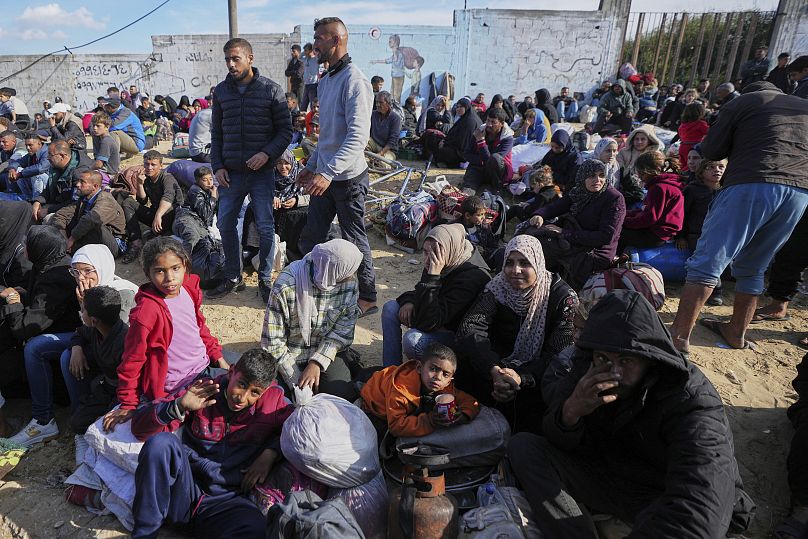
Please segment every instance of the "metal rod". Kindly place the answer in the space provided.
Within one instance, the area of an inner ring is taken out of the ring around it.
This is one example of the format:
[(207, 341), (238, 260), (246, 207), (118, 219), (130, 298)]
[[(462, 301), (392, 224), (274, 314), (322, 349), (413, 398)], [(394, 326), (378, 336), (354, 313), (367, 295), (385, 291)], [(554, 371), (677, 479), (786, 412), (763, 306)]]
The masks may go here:
[[(717, 78), (722, 77), (721, 73), (723, 65), (724, 55), (726, 51), (726, 47), (729, 36), (729, 29), (732, 13), (727, 13), (724, 22), (723, 33), (715, 63), (714, 69)], [(725, 83), (725, 80), (720, 81)]]
[(716, 14), (711, 16), (713, 20), (712, 30), (710, 34), (710, 38), (708, 43), (708, 47), (705, 56), (705, 63), (703, 67), (701, 77), (704, 78), (709, 78), (710, 74), (710, 70), (716, 37), (717, 37), (720, 18), (720, 15)]
[(750, 56), (751, 48), (756, 37), (755, 33), (757, 29), (758, 19), (758, 12), (752, 12), (751, 21), (749, 27), (746, 32), (745, 44), (741, 56), (736, 72), (736, 78), (740, 78), (740, 70), (743, 64)]
[(677, 18), (678, 14), (674, 14), (673, 21), (672, 19), (671, 25), (665, 58), (662, 76), (661, 81), (667, 81), (668, 68), (670, 57), (672, 47), (674, 39), (674, 31), (676, 26)]
[(676, 80), (677, 76), (677, 71), (679, 59), (680, 59), (681, 49), (688, 21), (689, 13), (683, 13), (682, 16), (675, 52), (671, 69), (671, 78)]
[(237, 0), (228, 0), (229, 33), (229, 37), (230, 39), (238, 37), (238, 25), (237, 4)]
[(638, 64), (638, 59), (640, 48), (640, 44), (642, 33), (642, 28), (644, 23), (645, 17), (645, 13), (640, 12), (637, 27), (635, 33), (634, 41), (631, 59), (631, 62), (636, 68)]
[(740, 13), (738, 17), (737, 25), (731, 49), (726, 68), (726, 74), (727, 80), (732, 81), (734, 67), (742, 34), (745, 21), (744, 13)]
[(691, 73), (689, 78), (688, 85), (693, 85), (697, 76), (698, 66), (700, 62), (701, 52), (706, 24), (707, 14), (701, 14), (700, 18), (699, 35), (698, 33), (697, 44), (692, 59), (692, 66)]
[(658, 34), (655, 53), (653, 63), (653, 67), (652, 71), (656, 74), (660, 55), (663, 35), (667, 17), (667, 13), (662, 13), (662, 20), (660, 25), (658, 28)]

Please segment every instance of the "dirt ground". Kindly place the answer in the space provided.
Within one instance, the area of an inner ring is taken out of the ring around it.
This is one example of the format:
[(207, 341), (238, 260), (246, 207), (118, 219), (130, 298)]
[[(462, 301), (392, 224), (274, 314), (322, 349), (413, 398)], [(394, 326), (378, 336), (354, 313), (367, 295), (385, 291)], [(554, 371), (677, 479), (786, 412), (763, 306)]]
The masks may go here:
[[(745, 487), (757, 504), (757, 514), (747, 538), (770, 538), (771, 529), (785, 516), (789, 495), (786, 479), (785, 460), (793, 431), (786, 418), (785, 410), (797, 397), (790, 384), (804, 351), (794, 344), (797, 332), (808, 331), (808, 303), (804, 297), (794, 303), (791, 321), (753, 325), (747, 336), (758, 344), (757, 350), (730, 350), (720, 347), (715, 336), (705, 329), (697, 326), (692, 339), (692, 359), (708, 376), (722, 397), (733, 428), (736, 453)], [(74, 468), (73, 437), (65, 434), (60, 439), (30, 450), (20, 465), (0, 482), (0, 538), (103, 538), (126, 537), (125, 531), (112, 516), (98, 517), (64, 501), (62, 481)], [(212, 331), (229, 350), (242, 351), (259, 344), (264, 311), (257, 289), (256, 277), (247, 277), (248, 289), (218, 301), (205, 301), (204, 313)], [(370, 236), (377, 276), (379, 305), (413, 286), (420, 275), (420, 255), (411, 255), (386, 245), (380, 234), (371, 231)], [(354, 346), (362, 355), (365, 363), (380, 362), (382, 336), (379, 315), (359, 320)], [(679, 285), (669, 283), (667, 300), (660, 314), (670, 324), (678, 306)], [(6, 411), (12, 417), (29, 420), (30, 401), (10, 398)], [(727, 316), (731, 313), (732, 287), (730, 283), (726, 288), (724, 307), (706, 307), (705, 314)], [(118, 274), (137, 283), (145, 281), (141, 270), (132, 264), (118, 267)], [(57, 419), (63, 433), (68, 432), (66, 408), (57, 409)], [(429, 177), (445, 174), (450, 181), (461, 178), (458, 172), (432, 169)], [(177, 537), (167, 531), (163, 537)]]

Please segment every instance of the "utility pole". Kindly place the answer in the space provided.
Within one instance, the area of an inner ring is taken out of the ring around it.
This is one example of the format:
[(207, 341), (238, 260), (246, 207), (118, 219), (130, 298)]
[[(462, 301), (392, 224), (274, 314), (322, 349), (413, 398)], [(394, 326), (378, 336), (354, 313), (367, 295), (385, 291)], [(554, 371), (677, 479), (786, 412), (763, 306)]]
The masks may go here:
[(230, 39), (238, 37), (238, 29), (237, 6), (237, 0), (228, 0), (229, 29), (229, 37)]

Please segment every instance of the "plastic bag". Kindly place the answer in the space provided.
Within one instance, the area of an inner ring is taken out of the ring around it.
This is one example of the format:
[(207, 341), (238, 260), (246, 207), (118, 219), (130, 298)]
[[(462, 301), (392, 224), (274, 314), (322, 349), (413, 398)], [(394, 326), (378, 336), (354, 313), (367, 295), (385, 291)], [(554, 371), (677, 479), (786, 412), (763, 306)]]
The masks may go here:
[(380, 471), (376, 431), (366, 414), (358, 407), (339, 397), (322, 393), (313, 396), (310, 388), (294, 388), (296, 409), (284, 423), (280, 441), (283, 454), (290, 463), (304, 474), (331, 487), (348, 488), (364, 484), (373, 479)]
[(331, 488), (328, 493), (328, 499), (341, 498), (349, 508), (368, 539), (384, 539), (387, 534), (387, 527), (389, 496), (383, 473), (380, 471), (372, 481), (356, 487), (343, 489)]

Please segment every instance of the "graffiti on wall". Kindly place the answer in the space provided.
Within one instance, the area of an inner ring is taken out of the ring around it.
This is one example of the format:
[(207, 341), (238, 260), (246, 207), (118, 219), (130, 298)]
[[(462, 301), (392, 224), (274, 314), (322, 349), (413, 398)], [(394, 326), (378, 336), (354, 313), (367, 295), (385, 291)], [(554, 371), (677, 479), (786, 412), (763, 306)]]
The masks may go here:
[(391, 94), (396, 101), (401, 102), (405, 78), (410, 80), (408, 95), (420, 96), (421, 82), (421, 68), (425, 65), (425, 60), (415, 48), (401, 45), (401, 37), (397, 34), (391, 34), (388, 39), (388, 46), (390, 50), (390, 56), (380, 60), (372, 60), (370, 64), (390, 64), (391, 68), (390, 79)]

